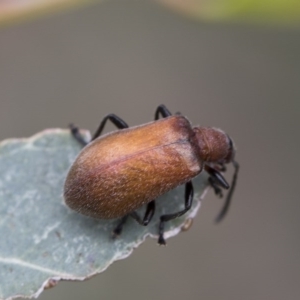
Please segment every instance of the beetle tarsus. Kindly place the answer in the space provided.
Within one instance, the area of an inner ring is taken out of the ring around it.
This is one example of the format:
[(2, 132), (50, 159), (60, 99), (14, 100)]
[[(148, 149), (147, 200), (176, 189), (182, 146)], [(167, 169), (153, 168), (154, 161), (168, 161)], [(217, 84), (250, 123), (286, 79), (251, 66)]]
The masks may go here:
[(117, 238), (122, 233), (123, 227), (127, 220), (129, 215), (125, 215), (127, 216), (122, 217), (115, 229), (113, 230), (112, 235), (113, 238)]
[(164, 224), (165, 226), (164, 216), (161, 216), (160, 218), (159, 229), (158, 236), (159, 234), (158, 243), (160, 245), (166, 245), (166, 242), (164, 238)]
[(69, 127), (71, 131), (71, 133), (73, 136), (81, 145), (86, 146), (88, 144), (80, 133), (79, 128), (75, 126), (75, 125), (71, 123), (69, 126)]
[(217, 185), (213, 177), (209, 177), (208, 180), (210, 185), (213, 189), (215, 194), (216, 195), (220, 198), (224, 197), (223, 196), (223, 193), (221, 188)]
[(160, 235), (158, 240), (158, 244), (161, 245), (166, 246), (166, 242), (163, 236), (164, 235)]

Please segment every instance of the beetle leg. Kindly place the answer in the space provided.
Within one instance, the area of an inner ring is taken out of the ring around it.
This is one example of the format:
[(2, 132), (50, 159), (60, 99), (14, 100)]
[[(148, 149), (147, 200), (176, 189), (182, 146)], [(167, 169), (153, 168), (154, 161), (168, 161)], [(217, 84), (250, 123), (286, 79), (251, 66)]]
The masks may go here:
[(233, 160), (232, 162), (235, 170), (234, 173), (231, 185), (231, 187), (228, 193), (223, 207), (221, 211), (217, 217), (215, 221), (218, 223), (219, 222), (224, 218), (228, 211), (231, 201), (234, 190), (236, 185), (239, 168), (239, 164), (235, 161)]
[(221, 164), (218, 166), (218, 170), (221, 172), (226, 172), (227, 168), (226, 168), (225, 164)]
[(104, 117), (99, 126), (97, 130), (93, 136), (91, 140), (92, 141), (94, 140), (101, 135), (102, 132), (107, 121), (108, 120), (110, 120), (118, 129), (122, 129), (127, 128), (129, 127), (127, 123), (119, 117), (114, 114), (110, 114), (105, 117)]
[(165, 222), (166, 222), (181, 216), (184, 214), (191, 208), (193, 200), (194, 192), (193, 185), (191, 181), (188, 181), (185, 186), (185, 208), (182, 210), (176, 213), (165, 215), (160, 216), (159, 233), (158, 244), (163, 245), (167, 244), (166, 243), (163, 234), (164, 236), (164, 228)]
[[(109, 114), (102, 120), (99, 126), (99, 127), (93, 136), (91, 140), (92, 141), (101, 135), (101, 131), (102, 132), (107, 121), (108, 120), (110, 120), (118, 129), (122, 129), (127, 128), (129, 127), (127, 123), (119, 117), (114, 114)], [(88, 144), (82, 136), (79, 131), (78, 127), (77, 127), (72, 124), (69, 125), (72, 134), (75, 139), (81, 144), (84, 146), (85, 146)]]
[(162, 104), (163, 105), (159, 105), (156, 110), (155, 113), (155, 120), (158, 120), (159, 118), (159, 114), (161, 114), (163, 118), (165, 118), (172, 115), (170, 111), (166, 108), (166, 106)]
[(225, 179), (219, 171), (212, 167), (208, 165), (205, 165), (205, 169), (209, 174), (212, 179), (213, 177), (213, 180), (215, 183), (223, 188), (228, 189), (229, 187), (229, 185)]
[(123, 227), (127, 220), (129, 216), (130, 215), (124, 215), (126, 216), (122, 217), (120, 221), (116, 227), (113, 231), (113, 238), (115, 238), (121, 234)]
[(210, 176), (208, 179), (210, 185), (213, 189), (215, 194), (221, 198), (223, 197), (222, 189), (219, 187), (214, 178)]
[(125, 215), (127, 216), (122, 217), (120, 221), (116, 227), (113, 231), (113, 236), (114, 238), (120, 235), (125, 224), (129, 216), (130, 216), (134, 219), (140, 224), (146, 227), (151, 220), (154, 214), (155, 210), (155, 200), (154, 200), (150, 202), (149, 202), (147, 206), (145, 214), (143, 220), (142, 220), (136, 212), (132, 212), (132, 213)]
[(137, 221), (140, 225), (147, 226), (151, 220), (154, 214), (155, 210), (155, 200), (149, 202), (147, 206), (145, 214), (142, 220), (139, 215), (135, 211), (131, 213), (130, 214), (131, 217)]
[(70, 124), (69, 127), (71, 131), (71, 133), (73, 136), (81, 145), (86, 146), (88, 144), (80, 133), (78, 127), (77, 128), (74, 124)]

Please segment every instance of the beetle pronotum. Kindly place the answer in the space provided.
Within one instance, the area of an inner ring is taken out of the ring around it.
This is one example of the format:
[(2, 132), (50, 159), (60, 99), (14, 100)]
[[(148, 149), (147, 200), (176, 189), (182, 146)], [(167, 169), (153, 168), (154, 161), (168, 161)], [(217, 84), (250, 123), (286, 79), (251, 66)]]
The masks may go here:
[[(107, 115), (102, 121), (91, 142), (87, 143), (80, 134), (78, 128), (71, 125), (71, 131), (76, 140), (85, 146), (71, 167), (66, 179), (64, 189), (64, 196), (66, 204), (76, 211), (85, 215), (97, 218), (105, 219), (122, 218), (114, 231), (114, 235), (119, 235), (129, 215), (142, 225), (147, 225), (154, 215), (156, 198), (181, 184), (185, 184), (185, 208), (181, 211), (160, 216), (160, 221), (158, 231), (158, 244), (165, 244), (164, 233), (164, 223), (185, 214), (191, 207), (193, 199), (193, 185), (191, 180), (204, 169), (210, 175), (209, 182), (217, 195), (222, 196), (222, 188), (229, 189), (229, 185), (221, 173), (226, 170), (225, 165), (231, 162), (235, 169), (231, 186), (224, 205), (216, 220), (220, 221), (227, 213), (234, 188), (236, 183), (239, 166), (234, 159), (235, 151), (232, 141), (228, 135), (219, 129), (208, 127), (192, 127), (189, 121), (180, 114), (172, 115), (164, 105), (159, 105), (155, 113), (155, 121), (142, 125), (129, 128), (126, 122), (114, 114)], [(120, 130), (101, 136), (102, 131), (108, 119)], [(142, 219), (136, 212), (138, 208), (147, 203), (145, 215)]]

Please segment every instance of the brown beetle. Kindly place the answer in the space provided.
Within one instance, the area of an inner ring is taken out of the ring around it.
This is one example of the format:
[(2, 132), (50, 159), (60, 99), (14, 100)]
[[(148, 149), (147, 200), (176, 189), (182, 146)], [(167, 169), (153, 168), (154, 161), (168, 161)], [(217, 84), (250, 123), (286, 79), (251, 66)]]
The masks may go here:
[[(71, 132), (78, 141), (85, 146), (73, 164), (66, 178), (64, 189), (64, 196), (66, 204), (76, 211), (85, 215), (97, 218), (106, 219), (121, 218), (120, 222), (114, 231), (114, 235), (119, 235), (129, 215), (141, 224), (146, 226), (154, 215), (156, 198), (181, 184), (185, 184), (185, 208), (178, 212), (161, 216), (158, 233), (159, 235), (158, 244), (165, 244), (164, 233), (164, 226), (165, 222), (181, 216), (191, 208), (193, 197), (193, 186), (191, 180), (204, 169), (210, 174), (209, 181), (217, 195), (222, 196), (221, 188), (229, 189), (229, 185), (220, 172), (225, 171), (225, 164), (232, 162), (235, 168), (232, 184), (223, 208), (217, 218), (219, 222), (226, 214), (236, 182), (239, 166), (234, 159), (235, 150), (232, 141), (227, 134), (219, 129), (206, 127), (191, 127), (190, 123), (184, 116), (177, 114), (173, 116), (164, 105), (160, 105), (155, 112), (155, 121), (142, 125), (129, 128), (125, 122), (114, 114), (107, 115), (102, 121), (91, 142), (87, 144), (80, 134), (78, 128), (71, 125)], [(108, 119), (121, 130), (101, 136), (100, 135)], [(144, 217), (140, 218), (136, 210), (144, 204), (148, 204)], [(160, 113), (164, 119), (159, 119)]]

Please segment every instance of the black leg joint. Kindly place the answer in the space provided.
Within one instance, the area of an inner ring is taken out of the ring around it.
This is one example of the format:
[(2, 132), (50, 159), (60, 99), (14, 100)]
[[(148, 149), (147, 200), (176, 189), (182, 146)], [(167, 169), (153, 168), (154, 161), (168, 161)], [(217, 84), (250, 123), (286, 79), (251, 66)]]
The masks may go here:
[(105, 117), (104, 118), (101, 122), (97, 130), (93, 136), (92, 139), (92, 141), (99, 137), (101, 134), (106, 124), (107, 120), (109, 120), (119, 129), (121, 129), (128, 128), (128, 124), (123, 120), (121, 118), (114, 114), (110, 114)]
[(146, 211), (144, 216), (142, 220), (139, 215), (135, 211), (131, 213), (130, 214), (131, 217), (137, 221), (140, 225), (147, 226), (151, 220), (155, 212), (155, 202), (154, 200), (150, 202), (147, 205)]
[(158, 120), (159, 119), (159, 115), (160, 113), (162, 117), (165, 118), (172, 115), (170, 111), (166, 108), (166, 106), (162, 104), (163, 105), (159, 105), (156, 110), (155, 115), (155, 120)]

